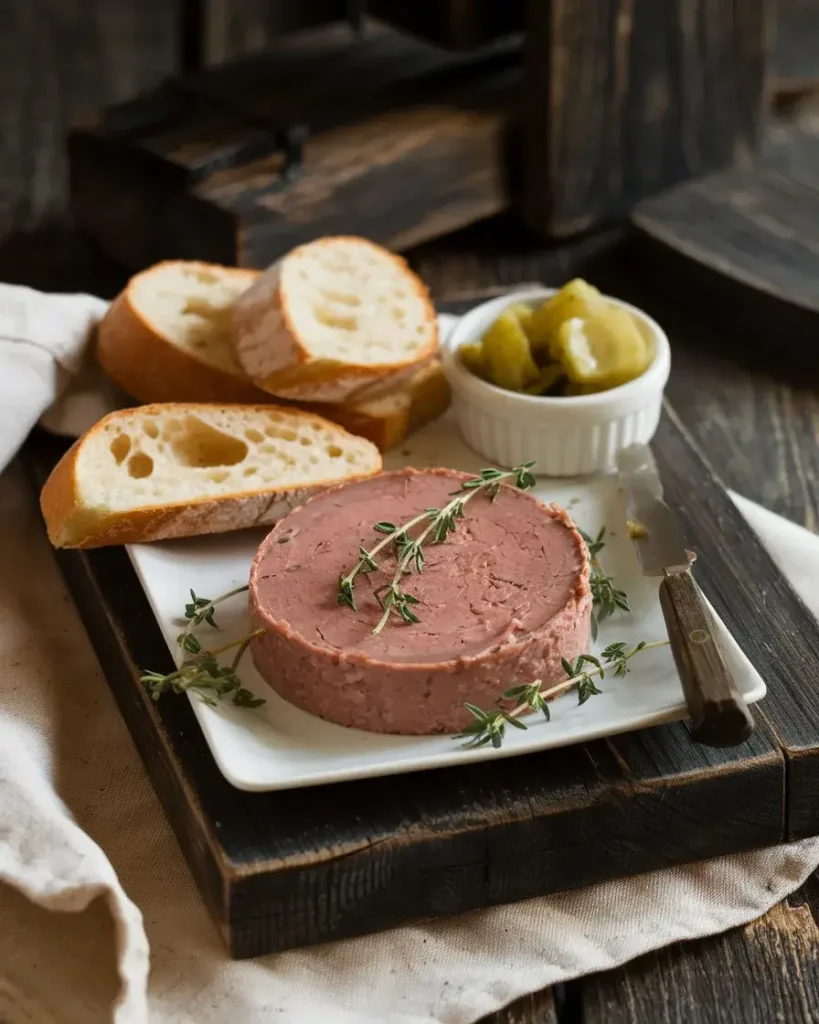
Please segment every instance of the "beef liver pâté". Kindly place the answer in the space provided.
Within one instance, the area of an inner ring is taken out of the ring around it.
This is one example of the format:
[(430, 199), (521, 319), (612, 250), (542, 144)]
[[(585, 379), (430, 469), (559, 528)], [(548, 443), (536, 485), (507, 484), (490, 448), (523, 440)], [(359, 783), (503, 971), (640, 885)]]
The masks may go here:
[(442, 544), (424, 543), (426, 562), (422, 573), (405, 576), (403, 588), (420, 600), (414, 609), (421, 622), (408, 625), (394, 615), (378, 636), (371, 632), (382, 614), (372, 590), (392, 579), (396, 563), (390, 545), (377, 556), (379, 570), (356, 580), (356, 611), (337, 604), (338, 580), (357, 562), (361, 545), (369, 549), (383, 536), (372, 529), (379, 520), (401, 525), (426, 508), (444, 506), (466, 475), (447, 470), (403, 470), (319, 493), (278, 523), (262, 544), (250, 573), (250, 600), (255, 623), (267, 632), (252, 644), (253, 661), (270, 686), (292, 703), (327, 720), (371, 731), (410, 734), (457, 732), (472, 719), (463, 701), (489, 708), (508, 687), (541, 678), (546, 684), (564, 679), (561, 660), (588, 651), (591, 605), (586, 547), (566, 512), (505, 485), (493, 503), (482, 493), (470, 500), (456, 530)]

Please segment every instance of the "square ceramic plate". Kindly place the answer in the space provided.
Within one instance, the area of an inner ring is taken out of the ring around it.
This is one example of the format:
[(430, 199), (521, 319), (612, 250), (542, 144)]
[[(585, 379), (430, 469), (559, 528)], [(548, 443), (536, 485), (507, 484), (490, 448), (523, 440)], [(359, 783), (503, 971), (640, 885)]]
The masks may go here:
[[(292, 788), (505, 757), (577, 743), (683, 718), (687, 714), (672, 654), (667, 646), (640, 654), (631, 661), (631, 671), (623, 680), (608, 676), (597, 684), (603, 692), (579, 707), (575, 693), (562, 694), (551, 705), (551, 722), (538, 715), (528, 716), (526, 732), (508, 728), (503, 746), (466, 750), (450, 736), (406, 737), (368, 733), (328, 723), (288, 704), (266, 687), (247, 657), (240, 670), (243, 684), (268, 702), (256, 710), (240, 709), (228, 703), (213, 709), (191, 695), (192, 704), (214, 758), (227, 780), (239, 789), (258, 791)], [(534, 495), (567, 507), (580, 527), (593, 535), (603, 525), (610, 532), (600, 560), (628, 595), (632, 610), (603, 621), (594, 651), (618, 640), (633, 644), (667, 638), (657, 593), (658, 581), (643, 578), (625, 528), (625, 510), (614, 477), (581, 480), (539, 480)], [(175, 641), (190, 588), (211, 598), (247, 582), (249, 568), (264, 531), (129, 547), (129, 553), (173, 656), (177, 655)], [(462, 442), (449, 415), (412, 437), (400, 451), (385, 458), (385, 468), (445, 466), (476, 473), (485, 463)], [(718, 625), (728, 659), (747, 702), (759, 701), (766, 691), (764, 682), (720, 621)], [(220, 644), (249, 632), (245, 597), (241, 595), (219, 607)], [(505, 680), (498, 679), (498, 691), (505, 689)]]

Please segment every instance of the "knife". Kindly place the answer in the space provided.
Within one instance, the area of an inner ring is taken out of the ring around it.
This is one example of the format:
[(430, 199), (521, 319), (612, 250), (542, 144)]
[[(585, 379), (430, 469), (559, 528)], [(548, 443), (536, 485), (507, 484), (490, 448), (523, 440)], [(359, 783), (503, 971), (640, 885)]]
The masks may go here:
[(695, 741), (713, 747), (735, 746), (747, 740), (754, 730), (754, 721), (727, 663), (709, 610), (691, 572), (691, 559), (685, 547), (682, 531), (674, 515), (663, 499), (663, 488), (652, 452), (647, 445), (635, 444), (618, 453), (619, 482), (626, 496), (629, 531), (645, 576), (661, 577), (659, 594), (670, 642), (692, 723), (691, 735)]

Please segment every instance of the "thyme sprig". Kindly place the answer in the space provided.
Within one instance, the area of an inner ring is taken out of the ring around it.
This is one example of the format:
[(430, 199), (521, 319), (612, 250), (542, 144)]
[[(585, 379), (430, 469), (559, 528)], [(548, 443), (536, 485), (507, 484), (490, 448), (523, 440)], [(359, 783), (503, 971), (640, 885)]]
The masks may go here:
[[(213, 649), (204, 649), (193, 629), (205, 623), (214, 629), (218, 629), (214, 616), (216, 606), (226, 600), (248, 590), (249, 585), (234, 589), (213, 600), (198, 596), (191, 590), (191, 602), (185, 605), (185, 623), (183, 631), (177, 638), (177, 643), (186, 656), (175, 671), (165, 674), (147, 671), (140, 678), (153, 700), (158, 700), (164, 692), (181, 693), (187, 691), (195, 692), (207, 705), (216, 707), (218, 700), (231, 696), (233, 704), (240, 707), (255, 708), (266, 702), (242, 686), (238, 674), (238, 666), (251, 641), (266, 631), (259, 629), (239, 639)], [(218, 655), (232, 649), (237, 651), (228, 665), (219, 664)]]
[(193, 589), (190, 589), (191, 601), (185, 605), (185, 620), (183, 632), (177, 637), (177, 644), (189, 653), (198, 653), (201, 647), (197, 648), (188, 645), (192, 634), (192, 630), (205, 623), (218, 630), (214, 617), (216, 606), (232, 597), (249, 590), (248, 584), (229, 591), (213, 600), (196, 595)]
[(540, 711), (549, 722), (551, 716), (547, 700), (574, 687), (578, 693), (578, 704), (583, 704), (593, 696), (602, 692), (596, 685), (593, 677), (603, 678), (608, 671), (616, 677), (624, 677), (629, 670), (628, 661), (641, 651), (668, 645), (668, 640), (648, 642), (642, 641), (630, 649), (626, 642), (611, 643), (598, 656), (583, 653), (572, 662), (562, 658), (562, 666), (567, 675), (566, 679), (546, 689), (539, 680), (505, 690), (501, 699), (517, 701), (511, 711), (500, 707), (485, 711), (469, 703), (463, 704), (476, 719), (454, 738), (467, 740), (463, 745), (467, 749), (491, 744), (496, 748), (502, 746), (507, 724), (519, 729), (527, 729), (526, 724), (518, 719), (523, 714)]
[[(409, 625), (421, 621), (413, 608), (420, 601), (402, 587), (404, 575), (422, 572), (425, 564), (424, 542), (429, 538), (433, 544), (443, 543), (456, 528), (458, 520), (465, 518), (465, 505), (477, 494), (484, 491), (491, 501), (497, 497), (502, 481), (512, 479), (516, 487), (523, 490), (530, 489), (536, 482), (531, 470), (535, 463), (527, 462), (508, 471), (491, 468), (482, 469), (479, 476), (463, 481), (448, 503), (440, 508), (428, 508), (401, 526), (385, 521), (375, 523), (373, 529), (385, 536), (368, 550), (362, 546), (359, 550), (359, 560), (347, 574), (339, 577), (337, 603), (357, 611), (355, 600), (355, 585), (358, 577), (378, 570), (379, 566), (375, 556), (390, 545), (397, 558), (397, 566), (392, 580), (374, 590), (374, 595), (383, 613), (372, 632), (379, 634), (393, 614)], [(409, 530), (423, 523), (427, 524), (417, 537), (411, 538)]]
[(590, 561), (590, 588), (593, 600), (593, 611), (591, 623), (592, 640), (597, 638), (600, 620), (609, 616), (617, 610), (630, 611), (627, 595), (624, 591), (614, 588), (614, 577), (605, 573), (597, 556), (605, 546), (605, 527), (601, 527), (596, 537), (592, 537), (579, 528), (580, 533), (587, 547)]

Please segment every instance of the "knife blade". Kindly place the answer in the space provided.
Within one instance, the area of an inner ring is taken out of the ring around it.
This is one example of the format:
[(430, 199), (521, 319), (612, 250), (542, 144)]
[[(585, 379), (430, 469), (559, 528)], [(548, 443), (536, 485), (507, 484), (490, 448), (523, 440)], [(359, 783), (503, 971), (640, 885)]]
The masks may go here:
[(619, 479), (626, 498), (629, 533), (633, 542), (644, 573), (650, 576), (657, 576), (689, 570), (689, 559), (680, 526), (663, 498), (663, 487), (652, 452), (647, 445), (632, 445), (620, 453), (618, 460)]
[(753, 719), (726, 660), (712, 615), (693, 577), (681, 527), (664, 499), (661, 479), (651, 449), (646, 445), (636, 443), (618, 454), (619, 479), (626, 498), (629, 532), (645, 576), (660, 577), (659, 596), (671, 648), (692, 722), (691, 736), (695, 741), (716, 747), (734, 746), (746, 741), (754, 729)]

